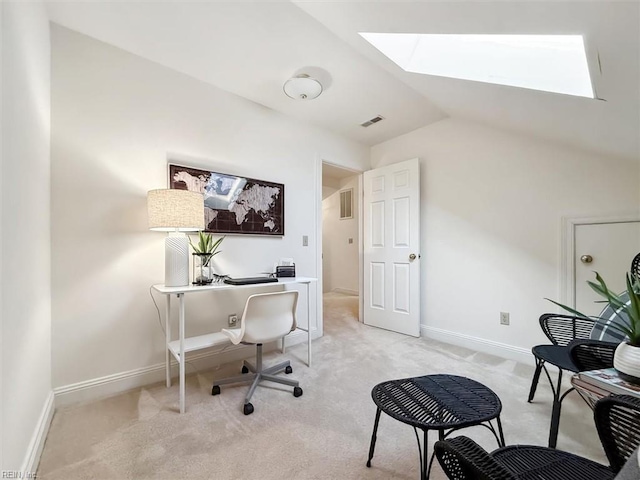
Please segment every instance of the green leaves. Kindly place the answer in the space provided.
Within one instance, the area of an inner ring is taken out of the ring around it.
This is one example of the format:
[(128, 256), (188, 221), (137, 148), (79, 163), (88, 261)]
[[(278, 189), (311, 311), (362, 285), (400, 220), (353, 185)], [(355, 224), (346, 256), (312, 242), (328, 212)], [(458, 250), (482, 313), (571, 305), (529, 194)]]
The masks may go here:
[(566, 306), (555, 301), (547, 298), (545, 296), (545, 300), (547, 300), (551, 302), (572, 314), (579, 317), (584, 318), (590, 318), (590, 317), (568, 306)]
[[(603, 302), (610, 305), (615, 315), (619, 321), (609, 323), (609, 327), (627, 336), (631, 345), (640, 346), (640, 277), (630, 273), (626, 273), (626, 292), (629, 297), (628, 303), (621, 299), (619, 295), (609, 289), (604, 280), (596, 271), (596, 282), (588, 281), (588, 285), (599, 295), (604, 298)], [(606, 322), (610, 319), (595, 316), (589, 317), (568, 306), (559, 303), (549, 299), (546, 299), (574, 315), (584, 318), (592, 318), (598, 321)]]
[(633, 345), (640, 345), (640, 286), (637, 278), (636, 278), (627, 273), (626, 277), (627, 291), (629, 292), (630, 302), (629, 308), (628, 308), (626, 313), (628, 314), (630, 321), (630, 330), (632, 333), (628, 335), (630, 339), (634, 338)]
[(208, 265), (212, 257), (220, 253), (219, 248), (221, 243), (225, 237), (221, 237), (214, 241), (213, 239), (213, 235), (208, 233), (199, 232), (199, 238), (198, 243), (194, 245), (189, 237), (189, 242), (194, 252), (201, 255), (207, 254), (205, 262), (204, 260), (204, 265)]
[[(606, 300), (612, 307), (619, 308), (623, 307), (625, 304), (619, 299), (617, 295), (608, 288), (603, 278), (599, 274), (598, 272), (595, 272), (596, 276), (597, 284), (593, 282), (589, 281), (587, 283), (593, 290), (601, 296), (605, 298)], [(627, 281), (629, 276), (627, 273)]]

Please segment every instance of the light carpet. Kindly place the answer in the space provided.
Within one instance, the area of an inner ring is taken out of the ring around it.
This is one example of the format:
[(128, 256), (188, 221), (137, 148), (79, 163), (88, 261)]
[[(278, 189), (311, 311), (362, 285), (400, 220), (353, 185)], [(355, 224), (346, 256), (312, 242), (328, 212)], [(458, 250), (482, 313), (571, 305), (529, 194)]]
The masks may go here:
[[(292, 359), (293, 377), (300, 380), (305, 395), (296, 399), (286, 386), (259, 387), (253, 397), (254, 414), (246, 416), (240, 411), (247, 386), (222, 387), (222, 395), (210, 396), (213, 379), (237, 374), (240, 362), (224, 365), (220, 369), (193, 373), (187, 377), (187, 413), (178, 415), (178, 385), (167, 388), (162, 384), (156, 384), (97, 401), (56, 410), (38, 471), (38, 478), (51, 480), (98, 479), (419, 479), (418, 451), (413, 429), (382, 414), (372, 468), (365, 467), (375, 413), (370, 393), (373, 386), (385, 380), (436, 373), (447, 373), (467, 376), (487, 385), (497, 393), (503, 404), (502, 420), (507, 444), (521, 443), (543, 445), (547, 443), (551, 405), (550, 387), (541, 379), (535, 403), (529, 405), (526, 400), (533, 369), (522, 364), (423, 338), (413, 338), (366, 326), (357, 321), (358, 298), (330, 293), (324, 299), (324, 337), (313, 342), (314, 363), (311, 369), (306, 366), (306, 343), (287, 348), (286, 357)], [(573, 392), (564, 402), (558, 447), (605, 463), (605, 458), (596, 435), (591, 409)], [(490, 450), (496, 448), (495, 440), (485, 428), (475, 427), (461, 431)], [(266, 364), (281, 360), (279, 351), (266, 355)], [(432, 479), (445, 478), (435, 461)]]

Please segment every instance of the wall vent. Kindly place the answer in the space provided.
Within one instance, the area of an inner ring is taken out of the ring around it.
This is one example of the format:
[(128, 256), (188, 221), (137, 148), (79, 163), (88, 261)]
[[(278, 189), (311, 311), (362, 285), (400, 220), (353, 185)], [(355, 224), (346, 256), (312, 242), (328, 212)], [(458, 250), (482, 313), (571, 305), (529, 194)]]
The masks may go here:
[(385, 118), (380, 115), (377, 116), (361, 124), (362, 127), (368, 127), (383, 120)]
[(353, 189), (348, 189), (340, 191), (340, 219), (349, 219), (353, 218)]

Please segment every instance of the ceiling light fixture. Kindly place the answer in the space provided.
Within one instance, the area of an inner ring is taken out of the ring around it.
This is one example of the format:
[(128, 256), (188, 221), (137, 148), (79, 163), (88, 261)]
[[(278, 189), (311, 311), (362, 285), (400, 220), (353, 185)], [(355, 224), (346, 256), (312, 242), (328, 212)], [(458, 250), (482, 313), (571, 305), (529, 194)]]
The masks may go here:
[(323, 89), (322, 84), (316, 79), (312, 78), (306, 74), (298, 74), (286, 81), (283, 87), (284, 93), (289, 97), (296, 100), (311, 100), (317, 98), (322, 93)]

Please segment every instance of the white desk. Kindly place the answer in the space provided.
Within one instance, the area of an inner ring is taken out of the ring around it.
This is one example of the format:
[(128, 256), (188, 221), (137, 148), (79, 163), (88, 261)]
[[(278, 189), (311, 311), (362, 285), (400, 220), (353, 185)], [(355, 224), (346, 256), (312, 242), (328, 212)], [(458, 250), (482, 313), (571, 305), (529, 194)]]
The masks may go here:
[[(310, 284), (316, 282), (317, 278), (301, 277), (293, 278), (279, 278), (277, 282), (259, 284), (239, 285), (231, 285), (223, 283), (218, 283), (204, 286), (194, 285), (179, 287), (166, 287), (162, 285), (153, 285), (153, 289), (166, 296), (165, 319), (166, 347), (166, 386), (171, 387), (170, 362), (172, 353), (179, 365), (180, 414), (185, 412), (185, 368), (184, 355), (189, 352), (224, 344), (228, 342), (228, 338), (221, 332), (198, 336), (185, 339), (185, 294), (201, 292), (212, 292), (252, 288), (270, 287), (297, 284), (305, 284), (307, 293), (307, 312), (308, 324), (306, 329), (299, 327), (297, 328), (307, 332), (308, 354), (308, 366), (311, 366), (311, 345)], [(179, 301), (179, 339), (172, 341), (171, 336), (170, 308), (171, 302), (171, 295), (176, 295)], [(282, 345), (284, 351), (284, 338)]]

